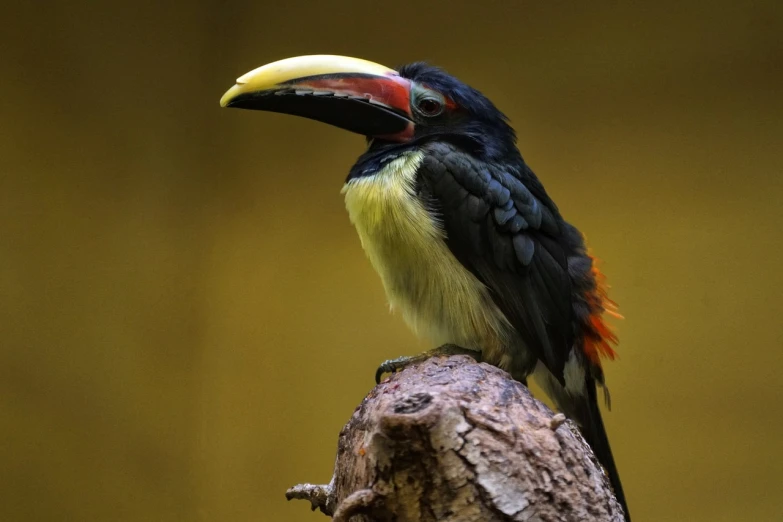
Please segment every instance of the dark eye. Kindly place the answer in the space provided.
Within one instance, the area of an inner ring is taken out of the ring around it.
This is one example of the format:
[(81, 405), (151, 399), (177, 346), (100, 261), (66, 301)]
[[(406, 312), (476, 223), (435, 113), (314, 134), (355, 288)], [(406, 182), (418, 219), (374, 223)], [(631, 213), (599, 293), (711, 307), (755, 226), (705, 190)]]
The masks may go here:
[(422, 114), (430, 117), (439, 115), (443, 109), (443, 104), (438, 100), (431, 98), (424, 98), (418, 101), (417, 107)]

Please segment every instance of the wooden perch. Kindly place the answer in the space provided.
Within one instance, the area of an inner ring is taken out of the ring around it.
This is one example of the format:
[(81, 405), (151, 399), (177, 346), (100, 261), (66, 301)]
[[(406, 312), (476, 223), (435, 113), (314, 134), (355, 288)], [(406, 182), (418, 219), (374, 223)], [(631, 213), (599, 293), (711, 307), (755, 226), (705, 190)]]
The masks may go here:
[(395, 374), (372, 390), (340, 433), (334, 475), (329, 485), (302, 484), (287, 490), (287, 499), (306, 499), (336, 522), (393, 521), (401, 522), (460, 521), (491, 521), (568, 522), (572, 521), (623, 522), (622, 509), (611, 492), (608, 479), (574, 424), (532, 397), (527, 388), (499, 369), (462, 355), (445, 358), (433, 358)]

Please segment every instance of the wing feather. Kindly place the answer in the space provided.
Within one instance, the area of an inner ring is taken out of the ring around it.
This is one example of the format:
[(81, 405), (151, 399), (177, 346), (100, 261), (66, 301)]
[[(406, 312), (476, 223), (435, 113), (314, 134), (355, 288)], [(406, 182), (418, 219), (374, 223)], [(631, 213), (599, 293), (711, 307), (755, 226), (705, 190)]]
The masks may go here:
[(544, 362), (552, 374), (562, 382), (564, 366), (574, 341), (571, 279), (568, 272), (569, 245), (562, 233), (557, 210), (529, 169), (517, 172), (505, 167), (484, 164), (452, 145), (441, 143), (430, 143), (419, 173), (446, 232), (448, 245), (455, 257), (490, 289), (494, 300), (537, 357)]

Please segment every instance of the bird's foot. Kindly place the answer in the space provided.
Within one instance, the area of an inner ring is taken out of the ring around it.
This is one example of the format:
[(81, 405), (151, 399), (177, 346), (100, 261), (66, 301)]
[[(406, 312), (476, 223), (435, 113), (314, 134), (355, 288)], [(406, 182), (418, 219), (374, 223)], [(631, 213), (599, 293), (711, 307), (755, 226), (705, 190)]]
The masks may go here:
[(417, 355), (411, 356), (404, 356), (388, 360), (382, 363), (376, 371), (375, 378), (376, 384), (380, 383), (382, 375), (386, 373), (393, 373), (403, 369), (409, 365), (425, 361), (430, 358), (440, 356), (469, 355), (479, 362), (481, 361), (481, 352), (474, 350), (468, 349), (452, 344), (446, 344)]

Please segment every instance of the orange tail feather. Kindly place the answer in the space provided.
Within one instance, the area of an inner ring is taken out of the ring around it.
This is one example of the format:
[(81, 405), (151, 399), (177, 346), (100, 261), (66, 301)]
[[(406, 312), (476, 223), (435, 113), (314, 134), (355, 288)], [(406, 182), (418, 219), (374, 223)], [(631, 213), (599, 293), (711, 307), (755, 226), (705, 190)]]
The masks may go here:
[(615, 318), (622, 319), (622, 317), (618, 312), (617, 304), (608, 297), (608, 286), (605, 275), (598, 269), (598, 259), (588, 254), (592, 261), (592, 271), (595, 281), (595, 288), (584, 296), (590, 309), (590, 315), (589, 320), (590, 330), (585, 337), (583, 349), (585, 353), (592, 362), (600, 367), (600, 359), (603, 357), (613, 360), (618, 356), (611, 345), (618, 345), (618, 337), (604, 319), (603, 314), (605, 312)]

